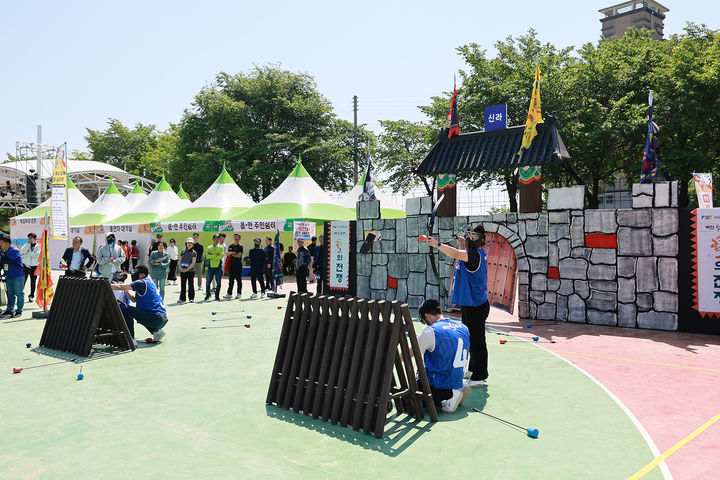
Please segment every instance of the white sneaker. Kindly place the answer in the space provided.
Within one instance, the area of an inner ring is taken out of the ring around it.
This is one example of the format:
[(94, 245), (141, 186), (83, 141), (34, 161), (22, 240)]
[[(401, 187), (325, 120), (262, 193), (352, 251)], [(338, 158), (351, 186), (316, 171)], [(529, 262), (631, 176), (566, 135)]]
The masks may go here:
[(252, 299), (253, 299), (257, 298), (257, 294), (256, 293), (252, 293), (254, 294), (251, 294), (249, 298)]
[(242, 294), (240, 293), (238, 293), (235, 298), (237, 299), (241, 299), (242, 298)]
[(265, 298), (265, 293), (261, 293), (261, 298)]
[(455, 412), (458, 407), (463, 399), (464, 395), (463, 389), (452, 389), (453, 394), (450, 399), (441, 401), (441, 407), (442, 411), (447, 413), (451, 413)]
[(464, 382), (464, 386), (465, 386), (473, 388), (484, 386), (488, 385), (487, 384), (487, 379), (483, 380), (468, 380)]
[(163, 331), (165, 330), (159, 329), (153, 335), (152, 340), (153, 338), (153, 343), (157, 343), (158, 342), (165, 336), (166, 332)]
[(227, 294), (222, 298), (231, 299), (232, 297), (232, 295), (228, 294)]
[(470, 379), (472, 375), (472, 371), (469, 371), (469, 370), (464, 373), (463, 379), (466, 380)]

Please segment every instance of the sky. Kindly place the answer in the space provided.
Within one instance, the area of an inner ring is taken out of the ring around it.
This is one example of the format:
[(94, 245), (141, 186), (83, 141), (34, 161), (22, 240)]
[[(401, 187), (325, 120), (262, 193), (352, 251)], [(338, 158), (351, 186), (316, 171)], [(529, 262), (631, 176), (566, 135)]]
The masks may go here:
[[(312, 74), (321, 92), (331, 101), (338, 116), (353, 121), (352, 96), (359, 96), (358, 122), (379, 131), (378, 119), (423, 120), (416, 105), (427, 104), (430, 97), (452, 89), (453, 74), (464, 66), (455, 48), (468, 43), (478, 43), (493, 56), (493, 43), (510, 35), (517, 36), (534, 27), (542, 41), (561, 47), (598, 41), (601, 27), (599, 9), (620, 2), (580, 1), (411, 1), (305, 2), (278, 0), (271, 2), (222, 1), (147, 1), (124, 0), (120, 2), (38, 0), (31, 2), (0, 2), (0, 60), (4, 64), (0, 78), (0, 158), (15, 151), (15, 141), (36, 141), (36, 125), (43, 126), (43, 144), (68, 143), (68, 150), (86, 150), (86, 128), (104, 130), (110, 117), (126, 125), (153, 124), (162, 130), (179, 121), (199, 90), (212, 82), (218, 72), (245, 73), (255, 65), (278, 63), (285, 69)], [(660, 2), (670, 10), (665, 21), (665, 34), (681, 33), (686, 22), (703, 23), (720, 30), (720, 2), (713, 0), (664, 0)]]

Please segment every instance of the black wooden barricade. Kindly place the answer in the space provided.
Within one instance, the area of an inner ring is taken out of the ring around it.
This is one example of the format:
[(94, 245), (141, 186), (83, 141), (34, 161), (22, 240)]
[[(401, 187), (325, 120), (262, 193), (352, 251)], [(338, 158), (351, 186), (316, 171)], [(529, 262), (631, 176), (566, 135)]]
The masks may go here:
[(108, 280), (104, 278), (77, 278), (62, 276), (59, 280), (40, 342), (41, 346), (81, 356), (89, 356), (94, 343), (117, 347), (123, 350), (135, 350), (132, 339)]
[(424, 419), (426, 407), (432, 421), (438, 420), (422, 359), (418, 352), (417, 340), (408, 306), (397, 302), (379, 301), (350, 297), (320, 296), (293, 293), (289, 296), (266, 402), (328, 421), (382, 437), (387, 414), (393, 403), (399, 413), (406, 412), (419, 420)]

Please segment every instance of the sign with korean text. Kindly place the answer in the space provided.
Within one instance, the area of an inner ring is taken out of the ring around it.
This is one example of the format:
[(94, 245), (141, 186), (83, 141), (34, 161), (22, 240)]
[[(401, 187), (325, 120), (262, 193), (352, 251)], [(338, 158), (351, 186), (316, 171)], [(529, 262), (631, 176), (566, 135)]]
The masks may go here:
[(315, 222), (295, 221), (293, 224), (293, 239), (296, 240), (301, 239), (305, 241), (310, 241), (312, 237), (316, 235), (316, 226)]
[(232, 220), (232, 229), (237, 232), (259, 231), (268, 232), (275, 232), (277, 229), (282, 230), (286, 221), (280, 220)]
[(697, 216), (696, 236), (697, 240), (697, 291), (698, 295), (697, 310), (702, 313), (720, 313), (720, 208), (704, 209), (698, 208), (696, 212)]
[(329, 285), (331, 289), (348, 290), (349, 286), (350, 258), (350, 221), (330, 221), (329, 242)]
[(502, 104), (489, 107), (485, 107), (485, 131), (498, 130), (507, 128), (507, 104)]
[(694, 183), (698, 201), (698, 208), (713, 208), (712, 191), (712, 173), (694, 173), (693, 176)]
[(69, 228), (68, 205), (67, 178), (66, 150), (64, 145), (56, 149), (56, 155), (53, 172), (51, 187), (51, 238), (55, 240), (67, 240)]

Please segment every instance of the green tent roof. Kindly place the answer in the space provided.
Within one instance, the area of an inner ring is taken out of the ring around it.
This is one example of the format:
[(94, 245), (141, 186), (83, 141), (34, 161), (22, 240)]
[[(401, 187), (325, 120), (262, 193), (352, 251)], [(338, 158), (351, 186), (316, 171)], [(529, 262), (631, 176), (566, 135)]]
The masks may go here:
[(143, 194), (145, 193), (141, 187), (139, 185), (138, 181), (136, 181), (133, 190), (129, 193), (132, 194)]
[(177, 194), (179, 197), (180, 198), (186, 200), (190, 200), (189, 196), (187, 194), (184, 190), (181, 183), (178, 191)]

